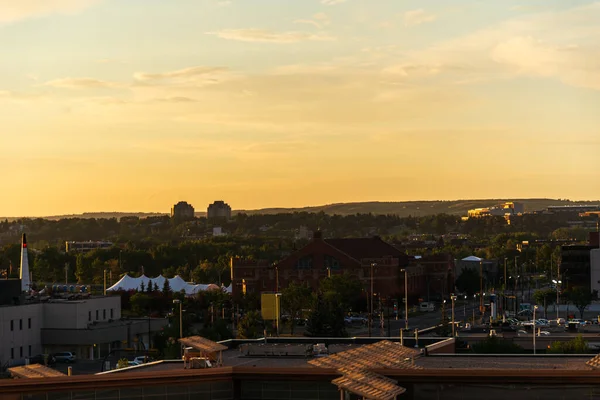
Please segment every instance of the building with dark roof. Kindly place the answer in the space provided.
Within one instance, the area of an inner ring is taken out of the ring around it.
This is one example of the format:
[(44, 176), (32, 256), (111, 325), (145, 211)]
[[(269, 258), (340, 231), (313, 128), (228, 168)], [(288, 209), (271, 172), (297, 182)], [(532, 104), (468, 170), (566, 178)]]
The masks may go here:
[[(248, 292), (279, 291), (286, 287), (291, 282), (305, 282), (315, 289), (319, 287), (320, 280), (330, 275), (349, 273), (355, 276), (363, 283), (365, 288), (370, 288), (371, 268), (373, 268), (373, 282), (374, 292), (385, 297), (403, 297), (404, 287), (404, 273), (400, 270), (409, 266), (409, 257), (403, 252), (378, 237), (367, 238), (325, 239), (320, 231), (316, 231), (310, 243), (274, 264), (263, 261), (247, 261), (233, 258), (231, 262), (231, 270), (234, 296), (242, 291), (244, 286)], [(408, 276), (409, 295), (416, 287), (415, 280), (410, 270)]]

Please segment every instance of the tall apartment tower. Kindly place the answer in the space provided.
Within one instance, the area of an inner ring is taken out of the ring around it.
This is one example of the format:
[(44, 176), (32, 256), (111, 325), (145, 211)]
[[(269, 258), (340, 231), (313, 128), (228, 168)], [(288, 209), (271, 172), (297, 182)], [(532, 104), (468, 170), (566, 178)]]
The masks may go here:
[(171, 217), (175, 219), (181, 220), (192, 219), (194, 218), (194, 213), (195, 211), (193, 206), (184, 201), (180, 201), (172, 207), (171, 212)]
[(231, 219), (231, 208), (228, 204), (223, 201), (216, 201), (209, 205), (207, 211), (207, 219), (218, 218), (222, 218)]

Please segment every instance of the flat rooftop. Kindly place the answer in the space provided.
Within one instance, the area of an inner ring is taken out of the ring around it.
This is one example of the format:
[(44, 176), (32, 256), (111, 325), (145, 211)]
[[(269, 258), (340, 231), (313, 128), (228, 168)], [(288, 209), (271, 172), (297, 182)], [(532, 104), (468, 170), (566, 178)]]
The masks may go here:
[(427, 369), (501, 369), (524, 370), (542, 369), (561, 370), (592, 370), (585, 363), (590, 360), (592, 356), (553, 356), (547, 357), (543, 355), (535, 356), (479, 356), (457, 355), (455, 356), (432, 356), (422, 357), (415, 360), (415, 364)]

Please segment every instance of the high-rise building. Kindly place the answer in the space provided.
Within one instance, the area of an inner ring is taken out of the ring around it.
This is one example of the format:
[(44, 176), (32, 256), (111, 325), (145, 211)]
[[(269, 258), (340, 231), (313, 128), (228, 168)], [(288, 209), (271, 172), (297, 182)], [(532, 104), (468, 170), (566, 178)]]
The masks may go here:
[(179, 220), (192, 219), (194, 218), (194, 213), (195, 211), (193, 206), (184, 201), (180, 201), (172, 207), (171, 212), (171, 217)]
[(222, 218), (231, 219), (231, 208), (228, 204), (223, 201), (216, 201), (209, 205), (207, 211), (207, 218), (211, 219), (214, 218)]

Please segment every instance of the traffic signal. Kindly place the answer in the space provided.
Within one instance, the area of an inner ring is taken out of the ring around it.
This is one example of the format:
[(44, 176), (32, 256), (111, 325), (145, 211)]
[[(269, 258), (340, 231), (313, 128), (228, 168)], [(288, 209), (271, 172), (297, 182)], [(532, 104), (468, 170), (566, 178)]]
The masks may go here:
[(396, 301), (394, 301), (394, 306), (393, 304), (394, 310), (394, 312), (397, 312), (398, 310), (398, 302)]

